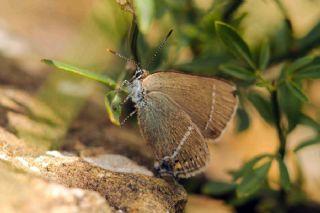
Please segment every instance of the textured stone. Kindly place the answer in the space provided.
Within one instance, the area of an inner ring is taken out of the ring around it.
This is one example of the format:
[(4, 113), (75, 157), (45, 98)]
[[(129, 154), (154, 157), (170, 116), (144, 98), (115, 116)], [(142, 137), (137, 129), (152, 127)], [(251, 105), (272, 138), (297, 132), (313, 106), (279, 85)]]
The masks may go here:
[[(153, 176), (152, 172), (148, 169), (152, 163), (139, 137), (134, 137), (125, 129), (117, 129), (93, 122), (89, 122), (93, 126), (98, 126), (104, 130), (92, 128), (84, 132), (88, 120), (81, 121), (81, 128), (77, 129), (84, 134), (76, 134), (77, 131), (69, 132), (71, 143), (66, 151), (47, 151), (48, 147), (53, 146), (66, 127), (47, 106), (26, 92), (16, 89), (5, 87), (0, 89), (0, 114), (1, 118), (0, 122), (0, 201), (0, 209), (6, 212), (108, 212), (112, 211), (135, 212), (183, 212), (187, 199), (187, 194), (183, 187), (172, 179), (165, 180)], [(93, 134), (101, 131), (103, 134)]]
[(0, 161), (0, 206), (1, 212), (11, 213), (16, 212), (32, 213), (43, 212), (55, 213), (58, 212), (66, 213), (73, 212), (113, 212), (103, 197), (97, 193), (92, 191), (75, 188), (69, 188), (59, 184), (51, 183), (40, 178), (29, 175), (13, 168), (10, 165)]
[[(49, 152), (49, 154), (36, 157), (6, 157), (6, 161), (18, 168), (30, 173), (40, 176), (51, 182), (59, 183), (67, 187), (85, 189), (99, 192), (108, 202), (115, 209), (132, 212), (136, 211), (143, 212), (168, 212), (182, 211), (185, 205), (187, 195), (183, 187), (178, 184), (173, 180), (165, 180), (148, 175), (133, 173), (131, 168), (131, 173), (125, 172), (116, 172), (107, 170), (88, 162), (81, 158), (75, 156), (65, 155), (58, 152)], [(120, 162), (117, 166), (117, 170), (121, 169), (128, 170), (128, 165), (126, 165), (129, 160), (126, 160), (122, 166)], [(135, 168), (139, 167), (135, 164)], [(145, 170), (140, 170), (145, 172)]]

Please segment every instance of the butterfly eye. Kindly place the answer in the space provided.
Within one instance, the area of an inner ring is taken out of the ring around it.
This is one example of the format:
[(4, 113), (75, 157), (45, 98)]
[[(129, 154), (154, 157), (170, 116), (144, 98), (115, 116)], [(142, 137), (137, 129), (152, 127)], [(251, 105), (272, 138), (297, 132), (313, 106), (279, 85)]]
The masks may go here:
[(137, 69), (134, 75), (134, 78), (140, 78), (143, 74), (144, 73), (142, 69), (139, 67), (137, 67)]

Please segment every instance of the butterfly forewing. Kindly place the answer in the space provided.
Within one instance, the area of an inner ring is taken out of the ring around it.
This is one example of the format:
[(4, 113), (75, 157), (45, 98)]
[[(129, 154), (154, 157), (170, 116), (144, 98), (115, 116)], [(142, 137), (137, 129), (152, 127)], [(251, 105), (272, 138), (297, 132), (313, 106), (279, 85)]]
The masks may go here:
[(157, 162), (157, 166), (160, 172), (169, 173), (177, 177), (183, 178), (193, 176), (202, 170), (205, 166), (209, 158), (208, 148), (200, 131), (191, 119), (189, 115), (182, 110), (179, 105), (172, 100), (169, 96), (160, 92), (150, 92), (144, 96), (144, 105), (138, 108), (138, 119), (142, 134), (152, 149), (154, 153)]
[(198, 127), (203, 136), (207, 138), (217, 139), (221, 134), (232, 117), (234, 113), (237, 103), (237, 99), (235, 95), (235, 86), (228, 82), (212, 78), (202, 77), (179, 73), (171, 71), (164, 72), (159, 72), (149, 75), (142, 81), (143, 87), (148, 92), (159, 91), (167, 95), (175, 102), (179, 105), (180, 109), (187, 113)]

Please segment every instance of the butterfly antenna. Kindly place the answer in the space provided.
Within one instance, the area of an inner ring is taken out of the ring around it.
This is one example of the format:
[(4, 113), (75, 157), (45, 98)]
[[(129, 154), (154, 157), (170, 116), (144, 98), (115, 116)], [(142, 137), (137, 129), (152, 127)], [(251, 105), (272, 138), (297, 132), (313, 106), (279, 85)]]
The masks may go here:
[(115, 51), (108, 48), (107, 47), (107, 51), (115, 55), (128, 62), (130, 62), (134, 64), (138, 67), (140, 67), (140, 66), (135, 60), (131, 59), (128, 58)]
[(173, 30), (171, 29), (164, 39), (160, 44), (153, 54), (151, 59), (148, 65), (147, 66), (147, 71), (154, 62), (154, 61), (156, 57), (159, 53), (160, 51), (165, 45), (167, 41), (171, 34), (172, 34)]

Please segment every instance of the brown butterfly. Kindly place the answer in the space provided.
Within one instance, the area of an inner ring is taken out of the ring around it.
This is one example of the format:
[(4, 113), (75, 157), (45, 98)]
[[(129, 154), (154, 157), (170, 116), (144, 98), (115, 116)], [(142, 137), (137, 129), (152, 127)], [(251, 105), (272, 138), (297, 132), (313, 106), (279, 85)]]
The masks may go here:
[[(237, 103), (237, 98), (235, 94), (236, 87), (231, 83), (223, 80), (180, 73), (173, 70), (162, 71), (151, 74), (137, 66), (134, 77), (129, 81), (124, 81), (129, 91), (129, 97), (135, 105), (138, 116), (138, 121), (141, 132), (143, 136), (154, 153), (155, 161), (154, 167), (160, 175), (168, 174), (180, 178), (187, 178), (195, 175), (204, 170), (209, 160), (209, 154), (208, 147), (205, 138), (218, 139), (221, 135), (234, 114)], [(109, 50), (111, 52), (119, 56), (119, 54)]]

